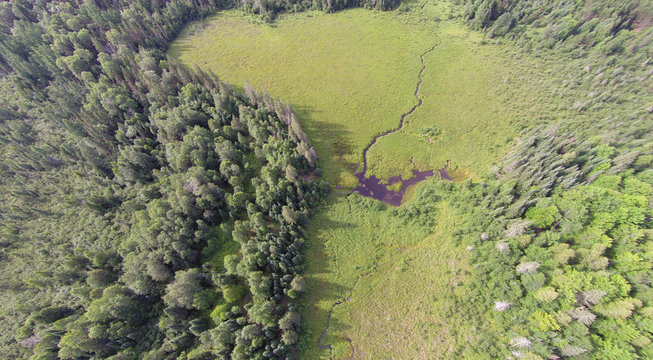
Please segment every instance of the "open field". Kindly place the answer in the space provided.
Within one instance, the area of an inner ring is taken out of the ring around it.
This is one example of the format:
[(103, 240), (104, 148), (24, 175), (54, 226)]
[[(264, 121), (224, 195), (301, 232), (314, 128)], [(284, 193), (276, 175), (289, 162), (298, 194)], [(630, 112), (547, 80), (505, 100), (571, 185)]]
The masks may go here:
[[(320, 216), (335, 217), (351, 224), (351, 232), (325, 227), (317, 230), (313, 237), (312, 246), (325, 245), (323, 249), (309, 250), (310, 306), (305, 313), (307, 326), (301, 359), (328, 358), (328, 350), (319, 350), (316, 344), (326, 324), (326, 312), (337, 299), (333, 296), (347, 296), (356, 282), (349, 301), (334, 309), (329, 330), (322, 340), (322, 345), (333, 344), (333, 358), (399, 358), (422, 359), (443, 358), (461, 349), (461, 345), (473, 341), (473, 335), (457, 307), (460, 288), (466, 273), (466, 251), (463, 246), (453, 246), (451, 233), (461, 223), (443, 203), (432, 213), (424, 216), (438, 221), (436, 227), (402, 224), (402, 217), (392, 208), (371, 211), (365, 204), (370, 200), (353, 195), (352, 200), (352, 215), (343, 217), (339, 210), (345, 211), (346, 202), (341, 201)], [(433, 186), (428, 182), (421, 187)]]
[[(439, 44), (434, 51), (425, 56), (426, 67), (420, 93), (424, 104), (412, 114), (401, 131), (382, 138), (370, 151), (368, 157), (371, 174), (384, 178), (394, 175), (398, 168), (403, 173), (416, 167), (420, 170), (443, 168), (449, 160), (475, 174), (482, 174), (503, 155), (516, 134), (505, 113), (505, 108), (501, 107), (502, 95), (495, 91), (498, 83), (508, 76), (502, 64), (498, 63), (492, 47), (480, 45), (481, 37), (451, 22), (445, 22), (438, 28)], [(435, 127), (439, 133), (436, 137), (425, 133), (429, 127)]]

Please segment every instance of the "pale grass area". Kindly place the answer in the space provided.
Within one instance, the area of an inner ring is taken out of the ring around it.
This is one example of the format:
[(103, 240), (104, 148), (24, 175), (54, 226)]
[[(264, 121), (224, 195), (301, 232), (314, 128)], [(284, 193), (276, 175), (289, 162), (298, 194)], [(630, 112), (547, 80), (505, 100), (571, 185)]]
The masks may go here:
[[(397, 127), (401, 116), (417, 102), (413, 94), (421, 67), (420, 55), (437, 43), (436, 48), (424, 57), (425, 64), (419, 96), (424, 102), (406, 121), (402, 130), (379, 139), (368, 153), (368, 174), (383, 178), (401, 174), (408, 179), (413, 169), (424, 170), (443, 168), (449, 159), (456, 180), (477, 179), (505, 154), (526, 123), (531, 127), (546, 111), (540, 111), (548, 95), (542, 76), (552, 70), (542, 60), (515, 54), (513, 46), (483, 39), (481, 34), (469, 30), (460, 20), (447, 18), (450, 11), (446, 1), (430, 2), (423, 8), (420, 3), (411, 3), (411, 11), (378, 12), (362, 9), (353, 9), (331, 14), (312, 12), (280, 16), (271, 26), (239, 11), (221, 12), (206, 21), (189, 25), (171, 46), (169, 54), (189, 67), (198, 67), (213, 72), (240, 90), (246, 78), (251, 85), (287, 102), (297, 111), (303, 127), (315, 145), (325, 175), (333, 184), (353, 188), (357, 181), (353, 174), (362, 162), (362, 151), (375, 135)], [(424, 129), (432, 126), (442, 131), (438, 137), (423, 137)]]
[[(299, 359), (327, 359), (330, 351), (318, 349), (317, 342), (326, 325), (327, 314), (335, 302), (347, 297), (356, 279), (360, 277), (349, 301), (335, 308), (331, 321), (331, 326), (322, 343), (334, 346), (334, 358), (395, 359), (424, 359), (447, 358), (452, 351), (459, 351), (475, 341), (469, 320), (476, 315), (468, 309), (459, 308), (455, 300), (465, 296), (464, 284), (468, 267), (466, 244), (455, 245), (451, 233), (465, 226), (462, 218), (457, 217), (445, 202), (437, 203), (438, 209), (433, 216), (437, 224), (432, 228), (405, 222), (394, 208), (380, 205), (373, 200), (353, 195), (347, 201), (346, 192), (336, 192), (329, 198), (329, 204), (312, 219), (309, 246), (307, 253), (308, 268), (306, 274), (308, 286), (308, 299), (303, 314), (304, 322)], [(428, 181), (417, 187), (414, 200), (419, 200), (422, 187), (429, 186)]]
[(334, 316), (339, 322), (326, 341), (336, 341), (335, 358), (348, 358), (353, 354), (368, 359), (422, 359), (447, 358), (454, 349), (472, 341), (473, 335), (466, 322), (466, 315), (457, 309), (454, 299), (463, 295), (462, 286), (467, 268), (467, 252), (463, 246), (452, 246), (451, 233), (462, 224), (445, 205), (441, 202), (438, 224), (433, 233), (411, 246), (390, 248), (379, 262), (378, 268), (370, 275), (361, 280), (353, 293), (351, 301), (336, 309)]

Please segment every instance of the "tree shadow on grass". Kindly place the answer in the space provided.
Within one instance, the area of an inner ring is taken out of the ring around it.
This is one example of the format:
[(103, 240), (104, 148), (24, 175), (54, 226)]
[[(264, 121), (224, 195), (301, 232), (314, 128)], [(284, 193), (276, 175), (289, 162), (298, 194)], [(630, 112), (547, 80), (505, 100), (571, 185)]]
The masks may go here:
[(336, 185), (344, 185), (354, 187), (356, 180), (354, 176), (356, 170), (362, 162), (362, 148), (361, 153), (357, 153), (353, 145), (353, 140), (354, 133), (346, 126), (341, 124), (324, 121), (320, 115), (321, 111), (316, 110), (312, 107), (304, 106), (291, 105), (299, 118), (303, 129), (307, 134), (317, 152), (318, 158), (318, 164), (324, 172), (325, 178)]
[(328, 144), (328, 150), (331, 152), (327, 155), (337, 159), (340, 153), (350, 154), (354, 151), (351, 144), (348, 140), (352, 135), (352, 131), (340, 124), (320, 120), (320, 116), (321, 112), (309, 106), (303, 106), (290, 104), (297, 115), (304, 131), (308, 134), (311, 141), (316, 144), (321, 143)]
[[(345, 286), (329, 281), (318, 279), (310, 279), (309, 291), (317, 289), (324, 294), (328, 293), (330, 296), (312, 297), (308, 297), (303, 306), (302, 319), (300, 326), (300, 333), (302, 337), (299, 344), (302, 353), (314, 355), (319, 352), (328, 352), (327, 345), (333, 345), (337, 342), (345, 341), (346, 340), (337, 334), (350, 329), (350, 325), (338, 318), (337, 313), (338, 305), (333, 305), (337, 303), (345, 303), (350, 293), (351, 289)], [(329, 305), (326, 309), (324, 305), (318, 306), (316, 302), (324, 298), (328, 298)]]

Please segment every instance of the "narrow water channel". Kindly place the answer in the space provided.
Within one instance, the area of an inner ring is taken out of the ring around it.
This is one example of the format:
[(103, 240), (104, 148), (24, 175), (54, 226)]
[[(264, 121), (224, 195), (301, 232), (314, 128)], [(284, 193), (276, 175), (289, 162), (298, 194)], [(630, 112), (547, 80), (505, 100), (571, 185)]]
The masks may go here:
[[(422, 66), (418, 74), (417, 79), (418, 79), (414, 93), (417, 103), (408, 111), (401, 115), (398, 127), (387, 131), (374, 137), (370, 143), (363, 151), (363, 167), (362, 171), (355, 174), (359, 181), (358, 186), (353, 190), (363, 196), (370, 197), (388, 204), (396, 206), (401, 205), (402, 200), (407, 188), (437, 174), (444, 180), (451, 180), (451, 177), (447, 174), (446, 167), (437, 171), (432, 170), (424, 171), (413, 170), (413, 177), (405, 180), (400, 176), (394, 176), (385, 181), (374, 176), (367, 176), (367, 154), (370, 149), (380, 138), (396, 132), (402, 129), (406, 118), (412, 114), (423, 104), (423, 100), (419, 95), (420, 88), (423, 80), (422, 75), (426, 68), (424, 57), (435, 49), (440, 42), (439, 37), (435, 44), (428, 50), (421, 54), (420, 58)], [(390, 190), (388, 187), (401, 182), (401, 187), (397, 190)]]

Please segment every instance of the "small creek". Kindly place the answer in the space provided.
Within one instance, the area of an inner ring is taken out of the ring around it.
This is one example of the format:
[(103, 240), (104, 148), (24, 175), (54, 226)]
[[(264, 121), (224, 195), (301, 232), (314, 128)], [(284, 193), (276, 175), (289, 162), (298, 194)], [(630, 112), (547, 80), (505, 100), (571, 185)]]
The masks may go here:
[(332, 317), (335, 307), (350, 301), (354, 290), (356, 287), (360, 279), (373, 273), (378, 267), (378, 263), (376, 263), (373, 268), (363, 274), (358, 276), (355, 281), (347, 296), (339, 300), (333, 304), (327, 316), (327, 322), (326, 327), (319, 337), (317, 345), (321, 349), (329, 349), (330, 357), (328, 358), (333, 359), (333, 353), (332, 355), (333, 348), (331, 344), (323, 344), (322, 342), (328, 331), (329, 330)]
[[(367, 170), (367, 154), (370, 149), (380, 138), (396, 132), (402, 129), (406, 118), (412, 114), (423, 104), (423, 100), (419, 95), (420, 88), (423, 80), (422, 75), (426, 68), (424, 56), (433, 51), (439, 43), (439, 40), (428, 50), (421, 54), (420, 58), (422, 66), (417, 77), (418, 80), (413, 95), (417, 99), (417, 103), (408, 111), (401, 115), (398, 127), (387, 131), (375, 136), (367, 147), (363, 151), (363, 170), (354, 174), (359, 180), (358, 186), (353, 190), (366, 197), (370, 197), (390, 205), (400, 206), (407, 188), (435, 175), (436, 171), (432, 170), (424, 171), (412, 170), (414, 176), (405, 180), (400, 176), (394, 176), (383, 182), (375, 176), (366, 176)], [(452, 180), (448, 174), (446, 168), (437, 170), (437, 174), (444, 180)], [(401, 187), (397, 190), (391, 190), (387, 187), (401, 182)]]

